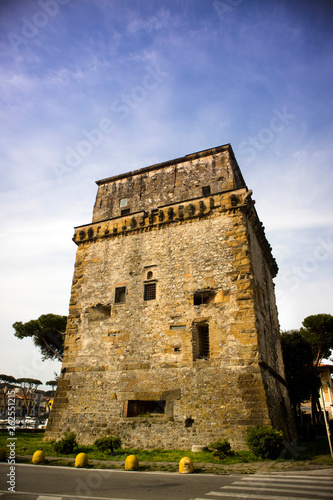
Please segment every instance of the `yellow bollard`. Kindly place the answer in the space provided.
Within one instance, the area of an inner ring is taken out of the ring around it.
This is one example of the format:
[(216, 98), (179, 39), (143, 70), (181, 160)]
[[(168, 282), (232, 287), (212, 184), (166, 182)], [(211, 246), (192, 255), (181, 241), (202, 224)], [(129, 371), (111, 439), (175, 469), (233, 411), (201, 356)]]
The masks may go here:
[(32, 463), (35, 464), (41, 464), (45, 462), (45, 455), (44, 451), (40, 450), (37, 450), (33, 455), (32, 459)]
[(80, 453), (76, 456), (75, 463), (75, 467), (79, 468), (83, 468), (87, 466), (89, 462), (88, 461), (88, 455), (85, 453)]
[(192, 459), (188, 457), (184, 457), (180, 460), (179, 465), (179, 473), (186, 474), (193, 473), (194, 469), (194, 467)]
[(132, 470), (138, 470), (139, 466), (139, 462), (137, 456), (133, 455), (130, 455), (126, 458), (125, 463), (125, 470), (131, 471)]

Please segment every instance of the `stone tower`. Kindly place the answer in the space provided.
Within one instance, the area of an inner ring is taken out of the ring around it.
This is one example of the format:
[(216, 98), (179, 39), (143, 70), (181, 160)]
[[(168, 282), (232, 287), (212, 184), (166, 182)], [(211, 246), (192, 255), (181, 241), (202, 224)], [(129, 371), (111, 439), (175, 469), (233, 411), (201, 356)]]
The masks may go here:
[(295, 439), (294, 426), (285, 382), (273, 281), (278, 269), (247, 188), (230, 145), (225, 145), (99, 181), (92, 223), (77, 227), (73, 239), (78, 247), (75, 265), (62, 369), (55, 400), (46, 433), (46, 439), (59, 438), (64, 431), (75, 431), (80, 443), (92, 443), (98, 436), (120, 434), (124, 445), (135, 447), (189, 448), (193, 445), (207, 445), (218, 438), (227, 438), (235, 449), (245, 448), (246, 429), (257, 424), (267, 424), (282, 429), (287, 440)]

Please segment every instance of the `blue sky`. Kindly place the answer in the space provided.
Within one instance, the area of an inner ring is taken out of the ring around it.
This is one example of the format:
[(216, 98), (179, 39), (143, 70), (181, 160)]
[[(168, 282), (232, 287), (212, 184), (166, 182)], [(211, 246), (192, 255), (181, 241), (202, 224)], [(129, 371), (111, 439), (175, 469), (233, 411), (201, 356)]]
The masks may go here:
[(230, 142), (248, 186), (253, 192), (256, 206), (281, 271), (275, 280), (280, 323), (283, 330), (301, 327), (302, 319), (311, 314), (332, 313), (333, 243), (332, 215), (333, 105), (333, 7), (330, 1), (240, 0), (211, 1), (203, 0), (50, 0), (28, 1), (1, 1), (0, 10), (0, 85), (1, 253), (1, 328), (2, 344), (0, 372), (49, 380), (60, 368), (58, 363), (40, 362), (39, 353), (28, 340), (20, 341), (13, 336), (12, 324), (16, 321), (27, 321), (45, 313), (67, 314), (76, 247), (71, 240), (74, 226), (90, 222), (97, 189), (96, 180)]

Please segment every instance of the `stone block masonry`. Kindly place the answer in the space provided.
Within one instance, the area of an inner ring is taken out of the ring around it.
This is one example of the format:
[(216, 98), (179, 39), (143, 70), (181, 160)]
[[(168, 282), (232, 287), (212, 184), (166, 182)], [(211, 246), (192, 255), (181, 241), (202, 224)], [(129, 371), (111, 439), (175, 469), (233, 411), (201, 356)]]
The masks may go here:
[(76, 228), (73, 240), (78, 246), (72, 287), (61, 377), (45, 436), (47, 440), (61, 437), (64, 431), (75, 431), (80, 443), (87, 444), (106, 434), (119, 434), (127, 447), (190, 449), (193, 445), (206, 445), (220, 438), (227, 438), (235, 449), (245, 449), (246, 428), (259, 424), (267, 424), (282, 429), (288, 442), (295, 439), (295, 429), (285, 382), (273, 281), (278, 269), (255, 209), (251, 191), (246, 186), (230, 145), (226, 145), (99, 181), (92, 223)]

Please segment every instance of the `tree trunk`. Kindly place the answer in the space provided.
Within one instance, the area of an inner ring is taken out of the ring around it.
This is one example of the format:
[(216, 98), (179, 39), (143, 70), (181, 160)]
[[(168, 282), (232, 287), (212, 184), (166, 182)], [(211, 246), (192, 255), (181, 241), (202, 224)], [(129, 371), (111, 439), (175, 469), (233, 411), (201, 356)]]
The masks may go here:
[(317, 403), (318, 397), (316, 391), (313, 391), (311, 397), (311, 411), (312, 423), (314, 424), (318, 424), (319, 422), (318, 414), (317, 409)]
[(50, 346), (42, 335), (39, 335), (39, 338), (43, 341), (45, 345), (58, 359), (58, 360), (62, 362), (63, 360), (63, 358)]

